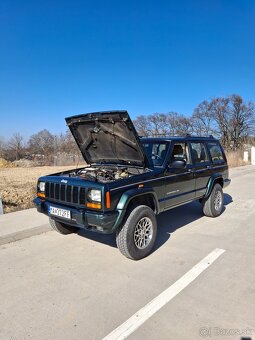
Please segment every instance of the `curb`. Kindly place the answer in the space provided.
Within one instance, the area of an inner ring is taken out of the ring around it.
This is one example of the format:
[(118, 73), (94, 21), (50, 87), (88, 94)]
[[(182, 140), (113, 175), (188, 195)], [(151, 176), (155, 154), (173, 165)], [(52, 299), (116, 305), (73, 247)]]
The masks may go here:
[(45, 224), (46, 225), (43, 225), (35, 227), (17, 232), (10, 234), (5, 235), (0, 237), (0, 246), (6, 244), (14, 242), (27, 238), (41, 234), (52, 230), (52, 229), (49, 225)]

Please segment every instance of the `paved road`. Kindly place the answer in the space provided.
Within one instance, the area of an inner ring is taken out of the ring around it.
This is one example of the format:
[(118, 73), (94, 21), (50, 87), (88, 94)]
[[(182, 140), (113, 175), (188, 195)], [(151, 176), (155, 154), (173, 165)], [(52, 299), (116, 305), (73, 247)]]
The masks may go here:
[(113, 237), (82, 232), (78, 235), (61, 236), (53, 231), (0, 246), (0, 339), (72, 339), (102, 339), (127, 320), (134, 314), (178, 280), (216, 248), (226, 251), (197, 277), (129, 336), (130, 339), (235, 339), (249, 338), (255, 339), (255, 250), (255, 166), (232, 171), (232, 183), (225, 193), (225, 211), (219, 218), (213, 219), (205, 217), (201, 214), (201, 206), (196, 202), (173, 210), (158, 217), (159, 235), (156, 248), (152, 255), (139, 262), (129, 261), (119, 253)]

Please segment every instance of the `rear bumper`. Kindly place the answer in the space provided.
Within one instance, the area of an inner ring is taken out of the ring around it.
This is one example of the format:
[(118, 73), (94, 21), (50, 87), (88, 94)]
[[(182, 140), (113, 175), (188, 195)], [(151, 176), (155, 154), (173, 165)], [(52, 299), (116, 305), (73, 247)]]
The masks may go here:
[[(63, 223), (85, 229), (103, 233), (113, 233), (119, 224), (120, 216), (122, 213), (118, 211), (106, 212), (103, 213), (99, 212), (89, 211), (85, 209), (79, 209), (61, 204), (57, 204), (46, 201), (42, 201), (38, 198), (35, 198), (34, 201), (38, 212), (42, 213), (49, 216), (58, 221)], [(50, 206), (54, 207), (59, 208), (70, 210), (71, 214), (71, 219), (62, 218), (49, 214), (49, 208)]]

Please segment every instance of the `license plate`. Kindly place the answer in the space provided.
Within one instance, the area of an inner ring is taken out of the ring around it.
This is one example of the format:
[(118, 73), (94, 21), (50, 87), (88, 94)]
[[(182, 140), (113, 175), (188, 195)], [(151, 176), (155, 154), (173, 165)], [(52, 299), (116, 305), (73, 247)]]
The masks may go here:
[(69, 210), (61, 209), (63, 208), (58, 208), (50, 206), (49, 208), (49, 212), (52, 216), (53, 215), (64, 218), (69, 219), (71, 219), (71, 214)]

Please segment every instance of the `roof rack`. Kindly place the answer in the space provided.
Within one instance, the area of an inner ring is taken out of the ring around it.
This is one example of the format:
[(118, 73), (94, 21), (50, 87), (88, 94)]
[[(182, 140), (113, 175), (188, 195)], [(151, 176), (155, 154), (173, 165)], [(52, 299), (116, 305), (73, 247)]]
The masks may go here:
[(189, 133), (187, 133), (184, 135), (180, 135), (172, 134), (174, 135), (163, 134), (157, 133), (159, 134), (154, 133), (153, 135), (145, 136), (139, 135), (140, 138), (153, 138), (157, 137), (162, 138), (167, 138), (178, 137), (183, 138), (187, 137), (196, 138), (215, 138), (212, 135), (208, 136), (194, 136)]
[(187, 132), (186, 137), (197, 138), (211, 138), (215, 139), (215, 137), (211, 134), (208, 136), (192, 136), (189, 132), (188, 134)]
[(196, 136), (189, 134), (191, 133), (186, 133), (185, 137), (198, 138), (216, 138), (211, 134), (208, 136)]

